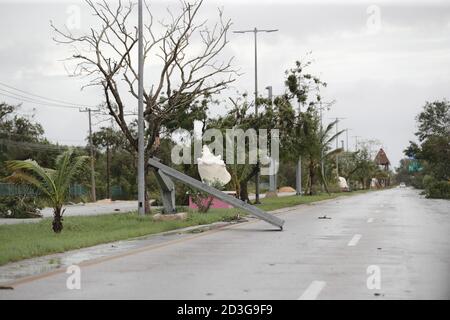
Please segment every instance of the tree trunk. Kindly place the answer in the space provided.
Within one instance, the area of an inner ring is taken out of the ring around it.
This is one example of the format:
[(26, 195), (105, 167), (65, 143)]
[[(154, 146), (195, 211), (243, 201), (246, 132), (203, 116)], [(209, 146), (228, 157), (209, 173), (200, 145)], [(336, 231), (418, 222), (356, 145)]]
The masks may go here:
[(233, 178), (232, 176), (234, 187), (235, 185), (235, 192), (236, 192), (235, 194), (236, 198), (240, 199), (240, 194), (241, 190), (239, 181), (236, 175), (233, 172)]
[(322, 170), (320, 170), (320, 176), (324, 187), (327, 194), (330, 195), (329, 188), (328, 190), (328, 185), (325, 177), (323, 173), (322, 174)]
[(52, 228), (55, 233), (61, 233), (61, 232), (63, 229), (63, 225), (62, 221), (63, 221), (62, 213), (63, 215), (62, 208), (58, 207), (56, 208), (54, 208), (54, 216), (52, 224)]
[(248, 180), (242, 180), (244, 181), (240, 181), (239, 186), (240, 184), (239, 190), (240, 188), (239, 196), (240, 200), (244, 201), (245, 202), (250, 202), (249, 196), (248, 193)]
[(309, 166), (310, 185), (310, 190), (309, 194), (312, 195), (314, 194), (314, 190), (313, 187), (315, 183), (315, 171), (314, 164), (311, 162)]
[(240, 200), (244, 201), (245, 202), (250, 202), (250, 200), (248, 194), (248, 182), (256, 175), (259, 170), (259, 165), (255, 165), (255, 166), (246, 178), (241, 180), (239, 183), (240, 185), (240, 195), (239, 193)]

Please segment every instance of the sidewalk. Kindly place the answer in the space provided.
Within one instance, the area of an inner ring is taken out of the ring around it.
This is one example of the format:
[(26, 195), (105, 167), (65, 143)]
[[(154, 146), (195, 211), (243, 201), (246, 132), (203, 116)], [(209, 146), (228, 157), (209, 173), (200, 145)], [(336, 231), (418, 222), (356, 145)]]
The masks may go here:
[[(100, 201), (95, 203), (78, 204), (65, 206), (66, 210), (64, 214), (66, 216), (84, 216), (108, 214), (125, 213), (132, 211), (136, 211), (138, 205), (137, 201), (120, 201), (104, 202)], [(41, 218), (23, 219), (0, 218), (0, 225), (16, 224), (21, 223), (35, 223), (41, 221)], [(45, 219), (53, 216), (53, 208), (45, 208), (40, 211)], [(278, 196), (283, 197), (295, 195), (295, 192), (289, 192), (285, 193), (279, 193)], [(251, 200), (255, 200), (255, 195), (253, 194), (248, 196)], [(265, 194), (260, 194), (261, 199), (265, 197)]]
[[(114, 201), (112, 202), (102, 202), (81, 204), (69, 205), (64, 207), (66, 210), (64, 214), (66, 216), (82, 216), (97, 215), (119, 213), (123, 213), (133, 211), (137, 209), (137, 201)], [(23, 219), (1, 218), (0, 221), (0, 225), (10, 224), (27, 223), (32, 223), (39, 222), (42, 218)], [(53, 216), (53, 208), (45, 208), (41, 210), (43, 218), (48, 218)]]

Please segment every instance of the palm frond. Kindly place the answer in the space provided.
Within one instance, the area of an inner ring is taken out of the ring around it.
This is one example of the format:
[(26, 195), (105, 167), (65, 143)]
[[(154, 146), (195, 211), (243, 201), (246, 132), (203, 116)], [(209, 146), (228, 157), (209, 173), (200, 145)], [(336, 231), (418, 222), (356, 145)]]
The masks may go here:
[(71, 158), (72, 157), (73, 149), (70, 149), (65, 152), (59, 155), (56, 159), (56, 171), (54, 179), (56, 185), (58, 190), (61, 190), (61, 186), (64, 185), (65, 177), (67, 173)]
[(17, 160), (6, 162), (7, 168), (14, 173), (9, 177), (9, 181), (16, 183), (25, 183), (30, 185), (41, 192), (52, 201), (52, 206), (57, 207), (61, 207), (66, 200), (68, 194), (71, 181), (81, 169), (86, 161), (89, 157), (85, 156), (79, 156), (73, 159), (72, 155), (73, 151), (69, 150), (57, 157), (56, 164), (56, 169), (49, 169), (41, 167), (36, 161), (30, 160), (21, 161)]
[(64, 195), (65, 197), (65, 193), (69, 191), (69, 187), (72, 180), (81, 170), (89, 158), (88, 156), (78, 156), (73, 159), (70, 166), (66, 167), (66, 170), (62, 180), (60, 181), (59, 188), (64, 191)]
[(7, 169), (13, 172), (20, 171), (26, 171), (32, 173), (43, 181), (47, 186), (49, 188), (54, 192), (56, 189), (52, 176), (53, 170), (48, 169), (41, 167), (36, 161), (28, 159), (30, 160), (17, 160), (7, 161), (6, 164)]
[(331, 137), (327, 139), (325, 138), (327, 137), (323, 137), (326, 139), (325, 143), (327, 145), (332, 141), (334, 140), (343, 133), (346, 131), (344, 130), (342, 130), (338, 132), (331, 136)]
[(51, 198), (51, 194), (46, 185), (41, 182), (40, 180), (35, 177), (34, 176), (22, 171), (15, 171), (13, 174), (3, 180), (16, 184), (23, 184), (23, 183), (31, 185), (34, 189), (41, 192), (47, 196), (47, 197)]

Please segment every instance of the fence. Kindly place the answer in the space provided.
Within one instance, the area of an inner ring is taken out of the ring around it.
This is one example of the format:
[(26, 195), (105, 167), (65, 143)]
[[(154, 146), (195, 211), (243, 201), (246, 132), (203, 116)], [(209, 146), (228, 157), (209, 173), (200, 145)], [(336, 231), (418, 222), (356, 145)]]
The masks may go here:
[[(21, 185), (6, 183), (0, 183), (0, 197), (11, 196), (35, 196), (40, 193), (30, 187), (25, 185)], [(69, 197), (79, 197), (88, 195), (88, 191), (86, 187), (78, 184), (74, 184), (69, 187)]]

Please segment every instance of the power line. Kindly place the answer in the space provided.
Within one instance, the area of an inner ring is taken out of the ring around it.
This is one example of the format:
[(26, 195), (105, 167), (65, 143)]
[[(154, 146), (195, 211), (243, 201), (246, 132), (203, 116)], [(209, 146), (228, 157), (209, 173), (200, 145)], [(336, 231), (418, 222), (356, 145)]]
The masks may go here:
[[(28, 102), (30, 103), (42, 105), (48, 107), (62, 108), (71, 109), (80, 109), (80, 107), (62, 105), (50, 103), (37, 100), (17, 94), (14, 93), (0, 88), (0, 91), (8, 92), (6, 93), (0, 92), (0, 95), (15, 99), (16, 100), (23, 102)], [(9, 94), (13, 94), (15, 96), (13, 96)]]
[[(83, 108), (86, 109), (98, 108), (99, 107), (85, 106), (81, 106), (80, 104), (80, 107), (69, 106), (58, 104), (49, 103), (40, 101), (36, 99), (23, 96), (7, 90), (0, 88), (0, 97), (1, 96), (5, 96), (11, 98), (12, 98), (21, 102), (27, 102), (35, 104), (39, 104), (45, 107), (59, 108), (74, 109), (79, 110)], [(133, 112), (128, 113), (124, 112), (122, 116), (137, 116), (137, 113)], [(99, 115), (106, 116), (110, 116), (110, 114), (108, 113), (98, 113)], [(10, 93), (10, 94), (7, 94), (2, 92), (1, 91), (4, 91)], [(12, 94), (16, 96), (13, 96), (9, 95)]]
[[(35, 94), (30, 92), (28, 92), (0, 82), (0, 85), (6, 87), (10, 89), (24, 93), (27, 95), (33, 96), (36, 97), (53, 102), (54, 103), (55, 102), (58, 104), (66, 105), (70, 105), (76, 107), (85, 107), (88, 105), (85, 105), (77, 103), (70, 102), (58, 99), (50, 98), (40, 95)], [(88, 106), (91, 107), (95, 107), (93, 106)]]

